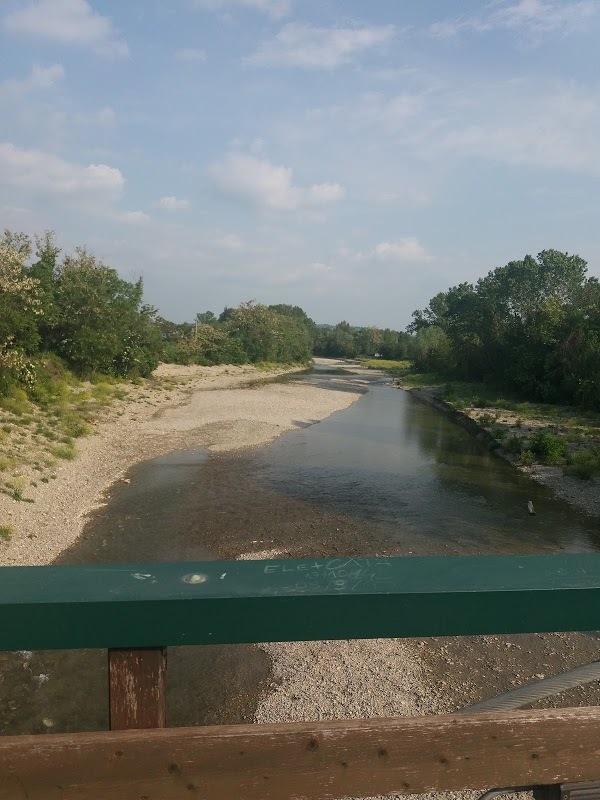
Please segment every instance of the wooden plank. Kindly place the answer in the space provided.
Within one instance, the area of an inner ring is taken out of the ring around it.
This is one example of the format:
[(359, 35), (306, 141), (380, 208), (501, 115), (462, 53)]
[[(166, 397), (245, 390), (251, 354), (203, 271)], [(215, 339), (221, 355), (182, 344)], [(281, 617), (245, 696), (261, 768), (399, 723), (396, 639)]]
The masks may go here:
[(110, 726), (111, 730), (162, 728), (166, 726), (166, 648), (161, 648), (108, 649), (109, 671), (109, 688)]
[(125, 800), (234, 800), (308, 800), (467, 789), (594, 780), (600, 777), (600, 708), (582, 708), (488, 714), (269, 725), (253, 725), (201, 728), (10, 737), (0, 737), (0, 800), (106, 800), (107, 796)]
[(201, 563), (19, 567), (0, 567), (0, 650), (112, 647), (146, 647), (193, 644), (560, 631), (600, 629), (600, 554), (575, 554), (559, 556), (430, 557), (216, 562)]

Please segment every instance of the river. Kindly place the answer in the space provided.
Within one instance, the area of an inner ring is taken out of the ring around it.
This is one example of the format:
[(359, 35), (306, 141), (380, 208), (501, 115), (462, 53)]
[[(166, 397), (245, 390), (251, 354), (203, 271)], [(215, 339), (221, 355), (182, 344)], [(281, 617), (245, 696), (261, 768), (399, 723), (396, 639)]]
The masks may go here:
[[(92, 514), (80, 539), (59, 558), (57, 563), (201, 560), (263, 551), (296, 557), (336, 555), (396, 555), (589, 552), (600, 551), (599, 521), (578, 512), (495, 456), (446, 416), (407, 393), (389, 387), (378, 373), (358, 377), (338, 371), (314, 370), (301, 378), (328, 389), (364, 390), (363, 396), (350, 407), (319, 423), (286, 434), (272, 444), (259, 449), (212, 456), (202, 449), (178, 452), (137, 465), (109, 491), (106, 505)], [(106, 656), (102, 651), (14, 653), (2, 656), (3, 681), (0, 690), (0, 731), (6, 734), (91, 730), (108, 726)], [(177, 648), (169, 649), (168, 691), (169, 725), (250, 722), (258, 697), (270, 680), (270, 661), (258, 647), (244, 646)], [(528, 499), (534, 501), (536, 516), (527, 514)]]

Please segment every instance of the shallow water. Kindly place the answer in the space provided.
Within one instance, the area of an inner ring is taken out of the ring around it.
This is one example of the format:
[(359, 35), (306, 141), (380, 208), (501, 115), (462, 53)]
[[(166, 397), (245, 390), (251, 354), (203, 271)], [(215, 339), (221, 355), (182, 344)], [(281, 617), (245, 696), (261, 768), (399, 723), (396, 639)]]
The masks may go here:
[[(579, 512), (493, 454), (447, 416), (409, 394), (387, 386), (376, 385), (350, 408), (312, 427), (286, 435), (258, 454), (263, 463), (263, 479), (282, 493), (359, 518), (393, 541), (409, 544), (415, 554), (449, 553), (594, 552), (600, 550), (600, 526), (597, 520)], [(528, 499), (533, 501), (536, 514), (532, 517), (527, 510)]]
[[(212, 559), (230, 530), (237, 529), (241, 549), (267, 549), (274, 541), (285, 545), (312, 538), (320, 525), (333, 531), (328, 540), (334, 548), (338, 520), (352, 521), (360, 533), (351, 533), (360, 549), (360, 534), (390, 545), (390, 552), (425, 554), (588, 552), (600, 550), (599, 521), (578, 512), (495, 456), (446, 416), (408, 394), (386, 386), (379, 375), (355, 376), (325, 367), (300, 377), (324, 388), (366, 392), (356, 403), (326, 420), (289, 433), (272, 444), (249, 454), (210, 457), (204, 449), (177, 452), (140, 464), (110, 489), (106, 505), (92, 514), (81, 538), (58, 559), (58, 564)], [(0, 654), (0, 731), (4, 733), (33, 733), (101, 729), (108, 725), (106, 653), (101, 650)], [(170, 726), (250, 721), (257, 699), (269, 678), (269, 661), (263, 652), (251, 646), (173, 648), (169, 650), (168, 699)], [(533, 500), (536, 516), (527, 514), (526, 501)]]

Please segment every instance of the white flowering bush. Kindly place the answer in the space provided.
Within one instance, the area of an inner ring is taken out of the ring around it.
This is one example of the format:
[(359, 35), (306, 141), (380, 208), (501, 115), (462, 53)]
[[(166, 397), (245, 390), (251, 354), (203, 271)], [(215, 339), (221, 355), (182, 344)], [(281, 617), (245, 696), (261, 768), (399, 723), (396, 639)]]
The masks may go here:
[(41, 304), (38, 291), (39, 281), (27, 275), (26, 263), (31, 253), (31, 241), (23, 234), (13, 234), (7, 231), (0, 241), (0, 390), (3, 383), (12, 378), (29, 385), (34, 382), (34, 371), (33, 364), (28, 355), (34, 352), (38, 344), (37, 318), (41, 313)]

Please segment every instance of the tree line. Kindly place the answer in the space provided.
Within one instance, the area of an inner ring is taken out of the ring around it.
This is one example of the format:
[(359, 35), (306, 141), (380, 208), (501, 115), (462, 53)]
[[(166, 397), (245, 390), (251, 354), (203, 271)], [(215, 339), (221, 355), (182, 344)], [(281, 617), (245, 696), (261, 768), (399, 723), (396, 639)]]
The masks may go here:
[(162, 347), (161, 336), (154, 322), (155, 310), (143, 302), (143, 281), (127, 282), (85, 248), (76, 248), (74, 253), (60, 259), (60, 250), (51, 231), (34, 238), (7, 230), (0, 240), (0, 387), (11, 380), (30, 385), (34, 383), (42, 354), (57, 356), (77, 374), (97, 373), (115, 376), (147, 375), (158, 365)]
[(156, 309), (144, 302), (142, 280), (127, 281), (84, 247), (62, 257), (52, 232), (33, 237), (6, 230), (0, 240), (0, 393), (10, 381), (32, 386), (47, 356), (55, 357), (80, 376), (95, 374), (123, 377), (148, 376), (161, 360), (184, 364), (307, 363), (313, 355), (343, 358), (362, 356), (413, 361), (417, 369), (442, 373), (450, 378), (491, 382), (519, 391), (530, 398), (600, 408), (600, 282), (587, 274), (587, 263), (578, 256), (549, 249), (493, 270), (473, 284), (466, 281), (434, 296), (425, 309), (415, 311), (407, 331), (352, 326), (344, 320), (336, 325), (317, 325), (299, 306), (244, 303), (236, 308), (225, 308), (219, 316), (211, 311), (199, 312), (193, 322), (175, 323), (160, 317)]
[(203, 364), (277, 362), (308, 362), (312, 354), (316, 325), (298, 306), (245, 303), (236, 308), (225, 308), (219, 318), (211, 312), (199, 313), (193, 323), (175, 324), (159, 316), (156, 309), (144, 302), (142, 280), (127, 281), (83, 246), (62, 257), (53, 232), (31, 238), (25, 234), (6, 230), (0, 240), (0, 394), (14, 384), (33, 387), (43, 371), (63, 365), (79, 376), (143, 377), (149, 375), (161, 361)]
[(318, 356), (338, 358), (354, 358), (358, 356), (372, 357), (377, 356), (385, 359), (402, 360), (410, 357), (412, 337), (408, 333), (387, 328), (383, 329), (374, 326), (360, 327), (353, 327), (347, 321), (343, 321), (334, 326), (328, 325), (320, 325), (315, 333), (314, 342), (314, 354)]
[(437, 294), (424, 309), (415, 311), (409, 330), (414, 336), (413, 355), (417, 368), (471, 381), (493, 382), (514, 389), (532, 399), (580, 405), (600, 409), (600, 284), (597, 278), (587, 276), (587, 263), (579, 256), (552, 250), (544, 250), (535, 257), (529, 255), (493, 270), (473, 284), (465, 282)]

